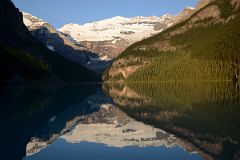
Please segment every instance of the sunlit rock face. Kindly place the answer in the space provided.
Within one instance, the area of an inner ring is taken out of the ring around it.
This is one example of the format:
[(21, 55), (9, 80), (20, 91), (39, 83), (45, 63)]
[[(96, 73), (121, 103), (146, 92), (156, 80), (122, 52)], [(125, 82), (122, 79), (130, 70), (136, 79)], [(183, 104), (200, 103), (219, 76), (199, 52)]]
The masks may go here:
[(78, 43), (84, 46), (90, 50), (99, 54), (100, 58), (103, 60), (111, 60), (115, 58), (130, 45), (145, 38), (150, 37), (157, 34), (171, 26), (185, 19), (194, 13), (194, 8), (190, 7), (186, 7), (183, 11), (176, 15), (165, 14), (161, 16), (157, 16), (143, 17), (145, 16), (129, 17), (130, 18), (118, 16), (102, 20), (84, 24), (72, 24), (74, 23), (67, 24), (58, 29), (61, 32), (67, 35), (73, 39)]
[(108, 65), (108, 63), (104, 62), (104, 60), (98, 58), (100, 58), (97, 54), (92, 52), (87, 48), (77, 43), (77, 42), (67, 35), (58, 31), (49, 23), (43, 20), (28, 13), (24, 12), (23, 13), (23, 21), (26, 26), (33, 36), (40, 41), (52, 51), (54, 51), (61, 55), (70, 60), (81, 64), (92, 70), (96, 71), (97, 72), (102, 72)]
[[(160, 17), (153, 16), (151, 17), (147, 17), (139, 16), (131, 18), (120, 17), (120, 16), (115, 17), (81, 25), (79, 24), (66, 24), (58, 30), (71, 37), (75, 40), (75, 41), (100, 55), (101, 59), (107, 60), (111, 60), (117, 56), (131, 44), (140, 40), (158, 33), (164, 29), (165, 29), (173, 24), (175, 16), (167, 14)], [(154, 26), (158, 23), (157, 27)]]
[(50, 50), (55, 51), (62, 55), (68, 59), (84, 64), (88, 62), (90, 58), (86, 56), (88, 55), (87, 54), (91, 55), (90, 51), (88, 54), (86, 48), (77, 45), (72, 41), (68, 39), (65, 35), (60, 32), (57, 31), (50, 23), (46, 22), (41, 19), (34, 16), (28, 13), (24, 12), (23, 13), (23, 21), (26, 26), (33, 36), (47, 46)]

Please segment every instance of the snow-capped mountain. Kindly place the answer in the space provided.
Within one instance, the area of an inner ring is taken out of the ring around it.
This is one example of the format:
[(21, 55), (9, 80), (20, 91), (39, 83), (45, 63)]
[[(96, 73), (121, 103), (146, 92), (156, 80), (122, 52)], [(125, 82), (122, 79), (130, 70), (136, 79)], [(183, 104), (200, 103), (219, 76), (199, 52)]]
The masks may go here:
[(175, 24), (187, 18), (194, 13), (195, 9), (191, 7), (187, 7), (176, 16), (168, 14), (159, 17), (155, 16), (147, 17), (140, 16), (129, 18), (121, 17), (119, 16), (99, 21), (88, 23), (82, 25), (78, 24), (67, 24), (57, 30), (67, 35), (73, 39), (78, 43), (84, 46), (90, 50), (99, 54), (102, 59), (107, 60), (111, 60), (117, 56), (130, 45), (145, 38), (155, 35), (174, 24)]
[(44, 25), (48, 23), (44, 21), (43, 20), (32, 15), (28, 13), (24, 12), (22, 12), (23, 16), (23, 20), (24, 24), (28, 27), (29, 30), (35, 30), (40, 28)]
[(107, 64), (107, 63), (101, 61), (99, 58), (98, 54), (96, 54), (90, 51), (86, 48), (80, 45), (76, 42), (70, 37), (58, 31), (47, 22), (30, 14), (23, 12), (23, 19), (24, 23), (35, 38), (36, 38), (46, 45), (50, 50), (55, 51), (66, 58), (86, 66), (88, 68), (93, 70), (97, 72), (100, 72), (104, 70)]
[[(67, 24), (57, 30), (52, 27), (49, 23), (27, 13), (23, 13), (24, 21), (25, 24), (35, 37), (44, 43), (50, 50), (54, 50), (67, 58), (77, 62), (84, 64), (89, 68), (95, 70), (99, 68), (105, 68), (107, 64), (101, 64), (100, 61), (106, 62), (111, 60), (116, 57), (130, 45), (145, 38), (149, 37), (158, 33), (169, 27), (174, 24), (190, 16), (194, 12), (194, 8), (188, 7), (181, 12), (176, 16), (168, 14), (159, 17), (155, 16), (147, 17), (140, 16), (129, 18), (119, 16), (110, 18), (104, 20), (88, 23), (82, 25), (78, 24)], [(91, 55), (89, 59), (89, 54)], [(93, 52), (97, 54), (93, 54)]]
[(84, 41), (108, 41), (112, 40), (114, 44), (120, 38), (128, 40), (130, 42), (134, 42), (140, 40), (144, 37), (154, 34), (159, 31), (154, 29), (155, 24), (161, 22), (167, 24), (167, 26), (170, 26), (173, 22), (174, 16), (170, 15), (165, 15), (161, 17), (144, 17), (138, 16), (140, 17), (127, 18), (121, 17), (119, 16), (92, 23), (87, 23), (83, 25), (75, 24), (67, 24), (58, 30), (62, 32), (71, 35), (75, 40), (79, 42)]
[(170, 26), (174, 23), (175, 16), (168, 14), (158, 17), (154, 16), (150, 17), (145, 17), (141, 16), (130, 18), (126, 18), (118, 16), (100, 21), (88, 23), (82, 25), (76, 24), (67, 24), (58, 30), (70, 36), (76, 41), (81, 44), (93, 51), (100, 53), (100, 57), (104, 58), (109, 60), (115, 57), (122, 51), (131, 44), (158, 33), (164, 29)]

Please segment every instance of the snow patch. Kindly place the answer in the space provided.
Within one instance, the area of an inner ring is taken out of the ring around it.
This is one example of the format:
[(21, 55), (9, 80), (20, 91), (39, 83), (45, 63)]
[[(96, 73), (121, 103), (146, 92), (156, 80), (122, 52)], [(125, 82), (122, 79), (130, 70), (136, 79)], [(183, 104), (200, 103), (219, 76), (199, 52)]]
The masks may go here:
[(186, 8), (191, 10), (195, 10), (195, 8), (193, 7), (187, 6)]
[(54, 46), (48, 45), (47, 44), (47, 48), (52, 51), (56, 51), (55, 50)]
[[(147, 17), (140, 16), (129, 18), (127, 18), (119, 16), (95, 22), (83, 24), (84, 25), (74, 24), (73, 23), (64, 25), (62, 28), (58, 29), (59, 31), (69, 35), (71, 37), (78, 42), (85, 41), (112, 41), (113, 44), (117, 43), (116, 42), (116, 37), (130, 41), (130, 43), (133, 43), (140, 40), (144, 38), (146, 38), (154, 34), (158, 33), (159, 32), (154, 30), (155, 25), (160, 22), (168, 24), (173, 22), (174, 16), (170, 15), (171, 14), (167, 14), (160, 17), (155, 16)], [(130, 34), (126, 34), (128, 33), (132, 33)]]

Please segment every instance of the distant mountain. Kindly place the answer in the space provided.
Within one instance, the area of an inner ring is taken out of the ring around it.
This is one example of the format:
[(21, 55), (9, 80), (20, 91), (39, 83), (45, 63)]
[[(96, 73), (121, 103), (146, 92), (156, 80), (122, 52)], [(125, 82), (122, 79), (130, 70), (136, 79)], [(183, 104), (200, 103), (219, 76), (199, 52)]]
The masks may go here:
[(107, 70), (102, 78), (106, 81), (179, 81), (214, 80), (240, 81), (240, 36), (239, 32), (240, 24), (240, 0), (201, 0), (196, 9), (184, 10), (181, 14), (183, 18), (167, 29), (156, 35), (136, 43), (127, 48), (113, 63), (112, 67)]
[(129, 18), (121, 17), (119, 16), (91, 23), (87, 23), (82, 25), (76, 24), (67, 24), (62, 27), (58, 30), (73, 38), (77, 42), (90, 50), (99, 54), (102, 60), (111, 60), (116, 57), (130, 45), (145, 38), (147, 38), (161, 32), (175, 23), (189, 15), (194, 8), (188, 7), (179, 15), (175, 16), (168, 14), (166, 14), (160, 17), (153, 16), (151, 17), (146, 17), (140, 16)]
[(1, 77), (0, 75), (1, 86), (3, 83), (14, 84), (37, 84), (42, 83), (46, 84), (60, 82), (66, 82), (70, 83), (92, 81), (97, 81), (97, 78), (94, 72), (88, 70), (81, 65), (70, 61), (59, 55), (55, 52), (51, 51), (34, 38), (32, 36), (28, 30), (25, 26), (23, 22), (23, 17), (21, 13), (14, 5), (11, 1), (7, 0), (0, 0), (0, 43), (0, 65)]
[[(172, 24), (174, 20), (174, 16), (170, 15), (165, 15), (161, 17), (142, 17), (142, 16), (130, 18), (126, 18), (118, 16), (100, 21), (89, 23), (83, 25), (75, 24), (69, 24), (65, 25), (58, 30), (68, 35), (78, 42), (78, 43), (83, 45), (91, 50), (100, 54), (101, 59), (106, 60), (110, 60), (117, 56), (122, 51), (131, 44), (135, 42), (143, 39), (160, 32), (161, 30), (166, 28)], [(158, 23), (158, 27), (154, 26)]]
[(32, 35), (44, 44), (51, 50), (56, 52), (63, 56), (69, 60), (76, 62), (85, 66), (88, 68), (93, 70), (97, 72), (101, 72), (103, 70), (107, 67), (108, 63), (104, 62), (105, 61), (100, 60), (98, 54), (88, 51), (88, 49), (80, 45), (70, 37), (58, 31), (47, 22), (28, 13), (23, 12), (23, 19), (24, 23), (28, 28), (28, 29), (32, 34)]
[(100, 74), (111, 64), (111, 61), (130, 45), (145, 38), (149, 37), (158, 33), (190, 15), (191, 15), (194, 9), (190, 7), (186, 7), (180, 14), (176, 16), (166, 14), (160, 17), (153, 16), (151, 17), (145, 17), (141, 16), (130, 18), (126, 18), (118, 16), (100, 21), (96, 22), (88, 23), (83, 25), (73, 24), (68, 24), (57, 30), (53, 27), (47, 22), (28, 13), (23, 13), (23, 19), (25, 24), (31, 32), (33, 36), (39, 40), (47, 46), (51, 50), (56, 52), (68, 59), (75, 62), (79, 63), (96, 72)]

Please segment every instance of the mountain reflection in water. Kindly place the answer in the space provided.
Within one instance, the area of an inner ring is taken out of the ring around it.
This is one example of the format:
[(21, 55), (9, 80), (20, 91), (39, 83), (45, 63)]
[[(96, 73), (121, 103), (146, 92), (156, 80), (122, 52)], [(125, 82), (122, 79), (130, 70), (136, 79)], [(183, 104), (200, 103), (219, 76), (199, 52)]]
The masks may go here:
[[(110, 104), (105, 104), (101, 106), (99, 111), (82, 118), (82, 121), (78, 124), (70, 131), (62, 136), (58, 137), (58, 140), (65, 140), (65, 143), (78, 144), (85, 142), (89, 142), (88, 146), (89, 145), (100, 144), (105, 144), (101, 146), (105, 148), (108, 153), (107, 147), (110, 150), (115, 148), (124, 148), (132, 146), (136, 148), (153, 147), (157, 147), (162, 146), (166, 148), (181, 147), (186, 150), (192, 153), (195, 151), (189, 146), (190, 144), (183, 141), (170, 134), (169, 134), (162, 130), (158, 129), (152, 127), (136, 121), (129, 117), (123, 112), (119, 109)], [(47, 147), (47, 145), (51, 143), (48, 140), (44, 141), (41, 139), (35, 138), (31, 138), (33, 139), (28, 143), (27, 148), (27, 155), (30, 156), (35, 154)], [(78, 154), (79, 156), (83, 154), (80, 150)], [(41, 154), (35, 156), (39, 159)], [(54, 149), (59, 148), (56, 144)], [(100, 155), (95, 157), (95, 158), (99, 158)], [(187, 156), (186, 152), (184, 156)], [(48, 139), (51, 140), (52, 138)]]
[(183, 84), (166, 83), (156, 84), (135, 83), (126, 85), (113, 84), (95, 85), (83, 85), (59, 88), (52, 87), (40, 88), (9, 88), (1, 91), (2, 116), (1, 119), (2, 126), (1, 139), (1, 151), (4, 159), (21, 159), (28, 160), (32, 159), (37, 160), (60, 159), (107, 159), (122, 159), (126, 160), (135, 159), (208, 159), (239, 159), (239, 117), (240, 115), (239, 90), (238, 86), (228, 83), (207, 83)]
[[(66, 122), (71, 121), (74, 117), (92, 113), (99, 110), (99, 106), (96, 105), (106, 100), (106, 96), (97, 98), (92, 98), (95, 102), (86, 101), (92, 96), (100, 94), (102, 96), (101, 85), (77, 85), (79, 86), (57, 87), (27, 88), (4, 88), (0, 89), (1, 111), (0, 121), (1, 123), (0, 142), (1, 148), (0, 152), (2, 156), (2, 159), (16, 160), (21, 159), (26, 155), (26, 147), (31, 137), (40, 137), (47, 140), (51, 135), (57, 135), (65, 128)], [(51, 120), (57, 122), (52, 125)], [(64, 114), (67, 109), (69, 114)]]
[(184, 83), (130, 83), (127, 85), (105, 84), (104, 89), (112, 98), (115, 104), (131, 117), (135, 119), (162, 129), (166, 131), (190, 142), (200, 150), (209, 155), (215, 159), (240, 159), (240, 149), (239, 145), (240, 139), (240, 94), (239, 85), (228, 82), (213, 82), (191, 83), (188, 82)]

